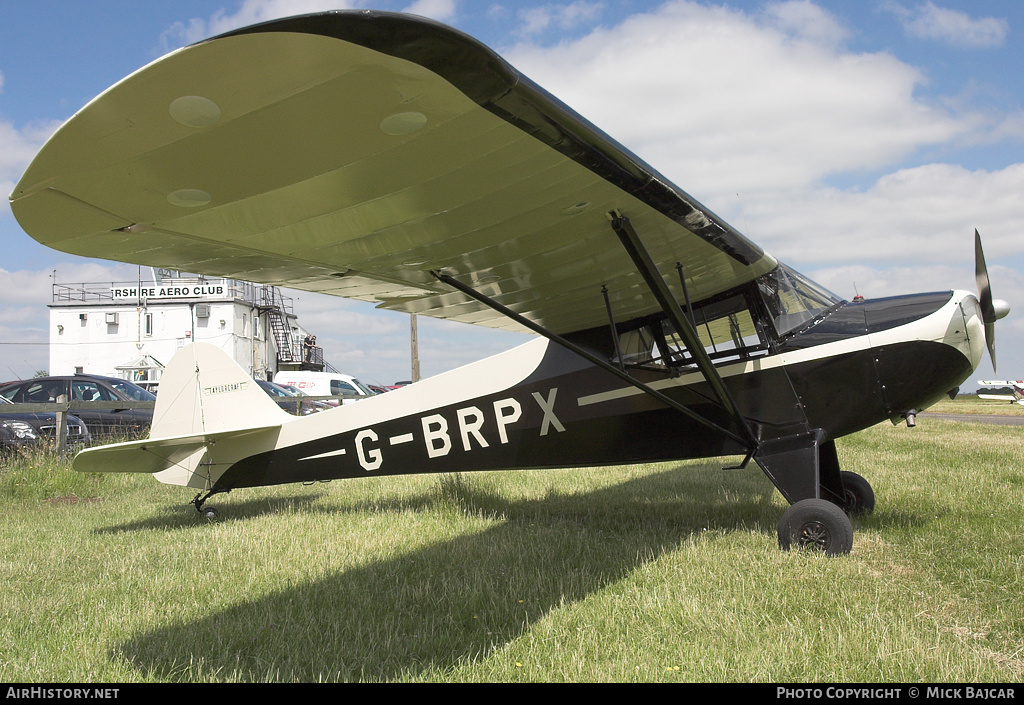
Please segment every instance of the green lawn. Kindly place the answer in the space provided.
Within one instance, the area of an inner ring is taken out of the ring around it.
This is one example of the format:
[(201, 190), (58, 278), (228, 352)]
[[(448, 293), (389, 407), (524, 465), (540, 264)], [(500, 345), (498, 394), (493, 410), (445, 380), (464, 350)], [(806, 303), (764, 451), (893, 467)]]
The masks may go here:
[(754, 464), (744, 471), (720, 469), (734, 460), (589, 469), (361, 479), (327, 484), (238, 491), (214, 498), (222, 519), (209, 524), (188, 503), (195, 492), (161, 485), (147, 476), (79, 476), (61, 458), (7, 459), (0, 468), (0, 493), (8, 501), (0, 535), (0, 682), (279, 681), (490, 681), (1015, 682), (1024, 677), (1021, 527), (1024, 521), (1024, 428), (920, 418), (916, 428), (883, 424), (839, 442), (840, 462), (871, 480), (879, 503), (874, 514), (857, 520), (853, 554), (836, 559), (777, 549), (775, 527), (785, 504)]

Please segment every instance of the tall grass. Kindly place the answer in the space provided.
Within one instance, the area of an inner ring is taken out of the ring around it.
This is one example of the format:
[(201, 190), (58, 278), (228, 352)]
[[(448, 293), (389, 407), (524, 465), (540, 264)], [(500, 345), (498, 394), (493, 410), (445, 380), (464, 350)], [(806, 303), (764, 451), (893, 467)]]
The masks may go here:
[(1020, 594), (1024, 443), (1021, 429), (927, 420), (914, 429), (881, 425), (839, 442), (841, 462), (871, 480), (879, 500), (875, 514), (857, 521), (853, 554), (836, 559), (778, 550), (774, 528), (785, 504), (757, 468), (722, 470), (723, 461), (545, 471), (382, 478), (242, 491), (214, 498), (223, 519), (207, 523), (189, 505), (191, 491), (160, 485), (147, 476), (79, 476), (59, 457), (0, 464), (0, 491), (8, 504), (0, 535), (0, 681), (534, 681), (1018, 682), (1024, 674), (1024, 604)]

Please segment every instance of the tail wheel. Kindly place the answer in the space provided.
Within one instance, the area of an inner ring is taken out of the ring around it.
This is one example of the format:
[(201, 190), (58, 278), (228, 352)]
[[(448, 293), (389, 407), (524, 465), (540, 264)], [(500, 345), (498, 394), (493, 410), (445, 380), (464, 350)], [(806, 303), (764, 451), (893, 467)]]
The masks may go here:
[(848, 555), (852, 549), (853, 539), (853, 527), (847, 514), (838, 506), (826, 500), (816, 499), (806, 499), (797, 502), (790, 506), (783, 515), (778, 525), (778, 536), (780, 548), (787, 551), (794, 547), (823, 553), (827, 555)]

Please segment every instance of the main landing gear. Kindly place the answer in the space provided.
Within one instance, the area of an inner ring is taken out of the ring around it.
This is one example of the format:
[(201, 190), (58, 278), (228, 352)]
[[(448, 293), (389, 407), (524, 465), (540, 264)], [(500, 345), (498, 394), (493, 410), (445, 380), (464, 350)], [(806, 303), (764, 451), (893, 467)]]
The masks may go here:
[(783, 551), (793, 548), (814, 550), (830, 555), (846, 555), (852, 550), (853, 536), (852, 517), (870, 513), (875, 507), (874, 493), (869, 483), (857, 473), (841, 471), (834, 441), (828, 440), (821, 430), (813, 431), (763, 442), (753, 457), (790, 504), (778, 523), (778, 542)]
[(850, 517), (863, 515), (873, 511), (875, 502), (873, 490), (868, 482), (858, 474), (850, 472), (841, 472), (843, 488), (841, 504), (828, 499), (810, 498), (797, 501), (786, 510), (779, 522), (777, 529), (780, 548), (787, 550), (794, 548), (819, 551), (827, 555), (846, 555), (852, 550), (853, 538), (853, 529)]

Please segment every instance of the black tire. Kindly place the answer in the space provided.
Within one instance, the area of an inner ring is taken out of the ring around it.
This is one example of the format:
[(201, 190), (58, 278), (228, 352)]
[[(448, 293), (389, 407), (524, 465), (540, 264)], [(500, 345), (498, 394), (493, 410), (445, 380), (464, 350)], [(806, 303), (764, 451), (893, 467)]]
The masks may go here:
[(844, 511), (851, 517), (859, 516), (872, 513), (875, 507), (875, 495), (869, 482), (857, 473), (846, 471), (840, 473), (844, 489)]
[(797, 502), (790, 506), (783, 515), (778, 524), (778, 536), (780, 548), (787, 550), (794, 548), (816, 551), (832, 556), (850, 554), (853, 543), (853, 528), (849, 518), (839, 506), (826, 500), (816, 499), (806, 499)]

